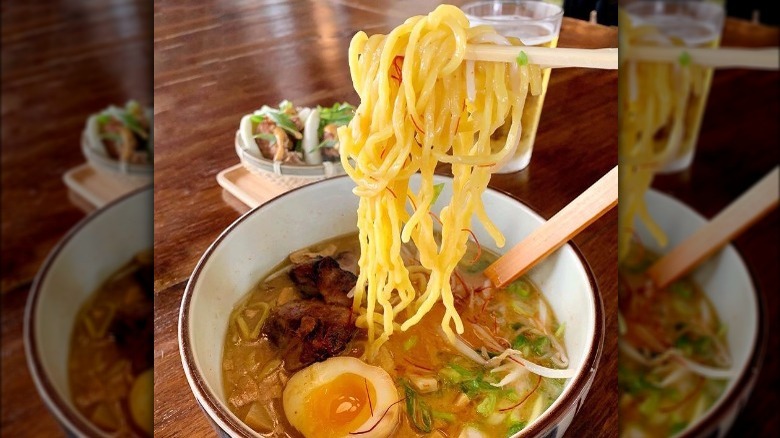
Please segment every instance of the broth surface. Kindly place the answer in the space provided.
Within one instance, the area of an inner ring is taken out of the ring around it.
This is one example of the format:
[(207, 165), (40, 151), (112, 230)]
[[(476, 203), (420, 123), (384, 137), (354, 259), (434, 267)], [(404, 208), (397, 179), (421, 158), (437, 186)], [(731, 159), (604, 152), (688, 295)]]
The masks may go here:
[[(439, 331), (445, 306), (438, 302), (430, 313), (406, 332), (396, 331), (373, 358), (366, 358), (366, 335), (362, 330), (339, 355), (356, 357), (385, 370), (395, 382), (397, 398), (408, 397), (401, 404), (400, 424), (393, 437), (456, 437), (465, 427), (471, 427), (490, 437), (508, 436), (520, 430), (547, 409), (562, 391), (565, 380), (543, 378), (529, 372), (519, 380), (501, 387), (492, 386), (501, 380), (497, 375), (458, 352)], [(253, 429), (268, 437), (303, 437), (288, 423), (283, 410), (281, 396), (287, 382), (293, 374), (285, 369), (284, 361), (277, 348), (262, 332), (261, 327), (269, 310), (290, 300), (301, 299), (301, 294), (285, 272), (291, 263), (288, 258), (236, 305), (231, 315), (223, 351), (223, 383), (228, 405), (232, 412)], [(460, 294), (457, 305), (465, 325), (464, 341), (474, 346), (484, 345), (474, 327), (483, 327), (502, 345), (487, 349), (491, 356), (512, 345), (522, 352), (526, 359), (548, 368), (563, 368), (554, 354), (555, 349), (562, 346), (564, 327), (558, 325), (552, 311), (540, 292), (527, 278), (522, 278), (503, 291), (487, 287), (481, 271), (497, 257), (483, 250), (476, 263), (470, 264), (477, 254), (476, 246), (471, 246), (452, 281), (467, 285), (477, 285), (473, 294)], [(356, 261), (359, 254), (358, 235), (352, 234), (323, 242), (310, 248), (311, 253), (323, 252)], [(430, 432), (423, 431), (410, 419), (408, 403), (411, 399), (414, 409), (430, 412)], [(436, 390), (424, 393), (416, 385), (421, 379), (436, 382)], [(546, 321), (543, 331), (534, 326), (540, 318)], [(413, 275), (412, 281), (423, 281)]]
[(151, 436), (152, 407), (153, 327), (153, 286), (151, 250), (140, 254), (112, 275), (82, 306), (77, 316), (71, 339), (69, 361), (69, 382), (72, 399), (83, 415), (95, 425), (117, 437), (142, 437)]
[[(674, 355), (679, 355), (698, 364), (717, 369), (728, 368), (731, 364), (726, 337), (726, 327), (720, 322), (716, 310), (703, 291), (689, 278), (684, 278), (661, 290), (655, 290), (645, 286), (647, 279), (644, 272), (658, 257), (635, 244), (631, 249), (629, 260), (620, 267), (619, 306), (621, 313), (621, 345), (618, 376), (620, 394), (619, 403), (620, 433), (621, 437), (642, 437), (671, 436), (681, 431), (707, 411), (721, 395), (728, 380), (704, 377), (686, 368)], [(636, 358), (634, 351), (650, 360)]]

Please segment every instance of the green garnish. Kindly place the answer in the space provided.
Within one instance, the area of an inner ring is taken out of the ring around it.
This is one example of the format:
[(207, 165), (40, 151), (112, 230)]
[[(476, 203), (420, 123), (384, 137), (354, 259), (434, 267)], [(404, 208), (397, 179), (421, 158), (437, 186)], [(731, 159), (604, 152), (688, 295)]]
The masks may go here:
[(636, 394), (645, 390), (653, 390), (657, 389), (653, 384), (646, 379), (644, 373), (638, 373), (623, 365), (619, 364), (618, 367), (618, 379), (619, 387), (629, 394)]
[(279, 107), (279, 111), (288, 114), (292, 111), (294, 112), (294, 108), (293, 103), (287, 100), (284, 100), (280, 102)]
[(326, 107), (318, 106), (317, 108), (320, 114), (320, 127), (323, 127), (328, 124), (345, 125), (349, 123), (353, 117), (355, 112), (355, 107), (348, 103), (344, 102), (345, 103), (336, 103), (331, 107)]
[(273, 134), (265, 133), (264, 133), (253, 134), (253, 138), (259, 138), (263, 140), (267, 141), (271, 144), (273, 144), (276, 142), (276, 138)]
[(403, 350), (408, 351), (415, 346), (418, 340), (417, 336), (413, 335), (405, 341), (404, 340), (403, 346)]
[(639, 406), (639, 410), (642, 414), (647, 415), (651, 415), (656, 413), (658, 409), (660, 402), (660, 392), (651, 392), (648, 396)]
[(683, 430), (687, 427), (687, 423), (685, 422), (674, 422), (670, 427), (670, 432), (671, 434), (675, 434)]
[(478, 413), (483, 416), (487, 417), (495, 413), (498, 397), (496, 393), (489, 393), (478, 405), (476, 409)]
[(339, 142), (336, 140), (324, 140), (321, 142), (311, 150), (308, 152), (313, 152), (322, 148), (331, 148), (335, 146)]
[(549, 351), (551, 343), (547, 336), (541, 336), (533, 341), (533, 345), (532, 349), (535, 354), (539, 356), (543, 356)]
[(435, 409), (432, 413), (433, 418), (440, 419), (444, 421), (452, 423), (453, 422), (455, 422), (455, 415), (451, 413), (447, 412), (435, 411)]
[(108, 114), (102, 113), (97, 116), (96, 119), (99, 125), (103, 125), (107, 124), (111, 119), (112, 121), (112, 116)]
[(442, 191), (444, 187), (444, 183), (438, 183), (440, 184), (435, 184), (433, 188), (434, 192), (432, 200), (430, 205), (431, 205), (435, 204)]
[(255, 114), (253, 114), (250, 118), (251, 122), (256, 123), (258, 124), (263, 122), (265, 119), (265, 117), (261, 115)]
[(514, 435), (522, 430), (526, 427), (526, 422), (518, 422), (520, 423), (515, 423), (511, 425), (507, 431), (507, 437), (510, 437)]
[[(263, 106), (256, 114), (252, 116), (252, 121), (255, 121), (257, 116), (266, 117), (273, 121), (275, 124), (291, 134), (297, 139), (301, 139), (302, 135), (295, 124), (292, 120), (290, 115), (281, 110), (272, 108), (268, 106)], [(284, 101), (279, 106), (286, 104), (293, 105), (286, 101)], [(265, 120), (261, 118), (260, 121)]]
[(686, 299), (690, 299), (693, 295), (693, 291), (691, 286), (684, 282), (676, 282), (671, 285), (670, 288), (671, 291), (682, 298)]
[(523, 298), (527, 298), (531, 296), (531, 289), (529, 284), (523, 279), (519, 279), (512, 283), (508, 288), (509, 291)]
[(560, 323), (556, 329), (554, 335), (559, 338), (564, 334), (565, 330), (565, 323)]
[(528, 64), (528, 59), (527, 55), (524, 51), (520, 51), (520, 52), (516, 59), (518, 65), (520, 66), (524, 66)]
[(686, 67), (690, 66), (691, 60), (691, 56), (689, 52), (685, 51), (683, 51), (680, 55), (678, 59), (681, 66)]
[(485, 393), (497, 392), (501, 390), (501, 388), (492, 385), (484, 380), (482, 375), (478, 375), (475, 379), (461, 382), (460, 386), (462, 391), (471, 399), (476, 397)]
[(520, 350), (525, 346), (530, 345), (530, 342), (528, 338), (523, 335), (518, 335), (512, 342), (512, 348), (515, 350)]
[(148, 134), (141, 125), (140, 123), (131, 113), (124, 112), (121, 117), (122, 121), (130, 130), (134, 132), (140, 137), (145, 140), (148, 138)]
[(688, 334), (683, 334), (675, 340), (674, 346), (681, 351), (687, 356), (697, 355), (704, 356), (708, 355), (712, 349), (712, 342), (711, 338), (707, 336), (703, 336), (695, 339), (690, 337)]
[(433, 424), (432, 411), (429, 405), (424, 401), (420, 399), (418, 395), (406, 380), (402, 380), (400, 382), (404, 389), (406, 397), (406, 402), (407, 414), (411, 425), (420, 432), (429, 433), (433, 430)]
[(523, 324), (519, 322), (518, 322), (511, 324), (511, 328), (514, 330), (517, 330), (523, 327)]

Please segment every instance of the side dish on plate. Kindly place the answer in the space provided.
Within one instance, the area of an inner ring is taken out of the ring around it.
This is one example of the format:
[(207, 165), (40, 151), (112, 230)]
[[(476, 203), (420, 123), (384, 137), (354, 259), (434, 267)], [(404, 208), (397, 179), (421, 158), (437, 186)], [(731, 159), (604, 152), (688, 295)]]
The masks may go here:
[(336, 103), (330, 107), (297, 107), (285, 99), (275, 108), (266, 105), (254, 112), (243, 117), (240, 124), (240, 133), (245, 148), (257, 158), (262, 158), (275, 162), (294, 165), (317, 165), (326, 162), (336, 162), (340, 161), (339, 144), (336, 129), (348, 123), (354, 115), (355, 108), (348, 103)]
[(118, 163), (121, 168), (128, 165), (145, 166), (151, 167), (153, 163), (153, 130), (151, 109), (144, 109), (138, 102), (131, 100), (123, 107), (111, 106), (89, 118), (85, 132), (86, 147), (90, 148), (91, 152), (100, 154), (104, 158), (112, 162)]

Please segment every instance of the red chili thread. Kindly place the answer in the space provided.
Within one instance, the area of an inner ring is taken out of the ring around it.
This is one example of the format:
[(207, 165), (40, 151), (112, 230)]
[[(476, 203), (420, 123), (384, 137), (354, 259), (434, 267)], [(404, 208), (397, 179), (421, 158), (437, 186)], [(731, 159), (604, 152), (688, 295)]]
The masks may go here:
[(428, 367), (426, 367), (414, 362), (411, 360), (407, 358), (404, 358), (404, 360), (413, 366), (421, 369), (427, 371), (433, 371), (433, 369)]
[(370, 429), (364, 431), (354, 432), (350, 432), (350, 435), (359, 435), (369, 433), (375, 429), (387, 414), (392, 407), (406, 399), (406, 397), (404, 397), (391, 404), (379, 419)]
[(538, 379), (536, 384), (534, 388), (518, 403), (510, 407), (498, 410), (500, 411), (498, 412), (503, 412), (514, 409), (523, 404), (538, 388), (541, 382), (541, 376), (538, 376)]
[(371, 399), (370, 392), (368, 387), (367, 380), (368, 379), (364, 378), (364, 382), (366, 393), (368, 400), (370, 409), (371, 417), (375, 416), (374, 415), (373, 407)]
[(477, 252), (474, 259), (470, 262), (472, 266), (481, 256), (482, 252), (482, 248), (478, 240), (472, 230), (466, 228), (461, 230), (461, 231), (465, 231), (469, 233), (475, 242), (477, 246)]

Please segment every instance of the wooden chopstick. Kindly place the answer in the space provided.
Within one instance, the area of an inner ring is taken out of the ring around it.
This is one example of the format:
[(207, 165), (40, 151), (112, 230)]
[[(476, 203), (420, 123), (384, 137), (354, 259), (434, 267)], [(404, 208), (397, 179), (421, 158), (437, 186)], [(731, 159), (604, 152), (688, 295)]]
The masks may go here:
[[(684, 62), (714, 68), (741, 68), (771, 70), (780, 69), (780, 47), (764, 48), (700, 48), (632, 46), (624, 52), (625, 59), (638, 61), (675, 63)], [(575, 67), (601, 69), (617, 69), (619, 65), (618, 48), (592, 49), (556, 48), (529, 46), (520, 47), (485, 44), (469, 44), (466, 49), (465, 57), (469, 60), (495, 62), (516, 62), (519, 54), (524, 51), (530, 63), (537, 64), (544, 68), (558, 68)]]
[(627, 59), (632, 60), (651, 62), (685, 62), (706, 67), (721, 68), (741, 68), (771, 70), (776, 70), (780, 68), (780, 47), (762, 48), (698, 48), (632, 46), (623, 52)]
[(507, 46), (487, 44), (469, 44), (466, 49), (465, 58), (469, 60), (480, 61), (515, 63), (521, 52), (525, 52), (529, 63), (537, 64), (545, 68), (578, 67), (600, 69), (618, 69), (618, 48), (592, 49), (554, 48), (531, 46)]
[(780, 166), (775, 169), (728, 206), (709, 222), (652, 265), (647, 272), (649, 277), (656, 287), (664, 288), (679, 278), (722, 247), (778, 205), (780, 178)]
[(484, 273), (496, 287), (503, 287), (525, 273), (537, 263), (542, 260), (612, 208), (618, 203), (618, 167), (616, 166), (609, 172), (543, 224), (492, 264), (485, 269)]

